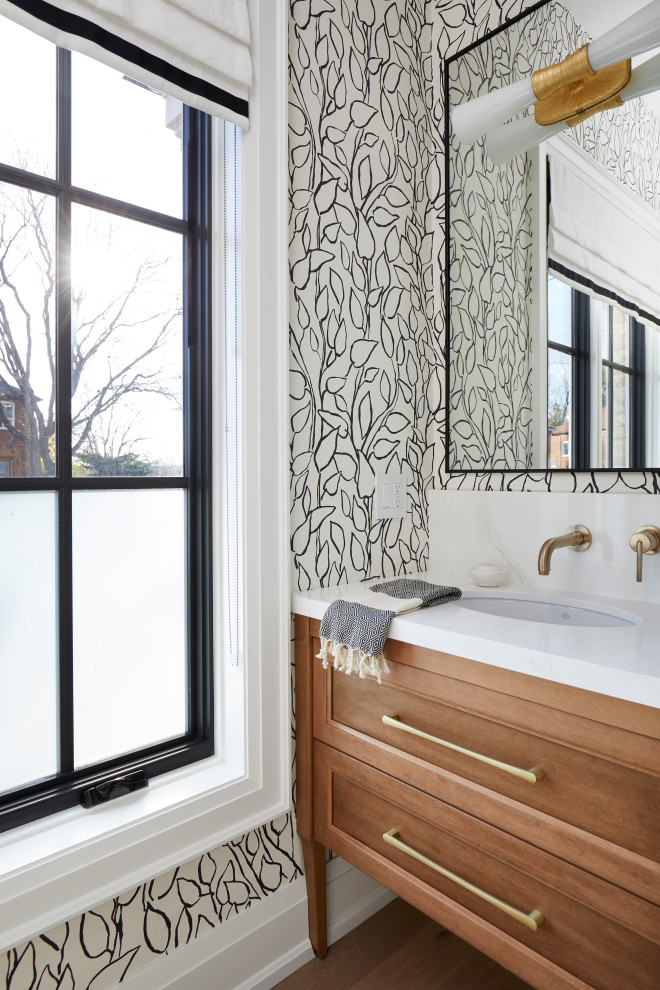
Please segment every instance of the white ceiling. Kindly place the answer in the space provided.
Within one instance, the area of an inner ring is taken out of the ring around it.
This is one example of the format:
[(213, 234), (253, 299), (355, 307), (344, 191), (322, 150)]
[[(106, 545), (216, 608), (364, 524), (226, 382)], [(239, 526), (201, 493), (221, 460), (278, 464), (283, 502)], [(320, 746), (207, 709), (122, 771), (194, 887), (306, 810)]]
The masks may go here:
[[(648, 5), (649, 0), (562, 0), (563, 6), (569, 10), (577, 22), (585, 29), (592, 39), (603, 34), (643, 7)], [(644, 98), (650, 108), (660, 117), (660, 91)], [(658, 52), (658, 48), (633, 60), (633, 66)]]

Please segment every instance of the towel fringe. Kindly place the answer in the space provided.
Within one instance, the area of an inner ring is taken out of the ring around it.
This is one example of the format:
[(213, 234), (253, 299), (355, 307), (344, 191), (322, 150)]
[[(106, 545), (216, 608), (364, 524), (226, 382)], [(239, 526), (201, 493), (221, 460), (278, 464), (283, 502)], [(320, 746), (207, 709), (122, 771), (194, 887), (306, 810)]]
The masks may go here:
[(369, 675), (377, 678), (378, 684), (382, 683), (382, 675), (391, 673), (385, 657), (381, 654), (377, 656), (372, 656), (355, 649), (329, 639), (321, 638), (321, 650), (317, 657), (323, 661), (323, 666), (326, 670), (331, 666), (338, 671), (348, 674), (357, 673), (361, 679)]

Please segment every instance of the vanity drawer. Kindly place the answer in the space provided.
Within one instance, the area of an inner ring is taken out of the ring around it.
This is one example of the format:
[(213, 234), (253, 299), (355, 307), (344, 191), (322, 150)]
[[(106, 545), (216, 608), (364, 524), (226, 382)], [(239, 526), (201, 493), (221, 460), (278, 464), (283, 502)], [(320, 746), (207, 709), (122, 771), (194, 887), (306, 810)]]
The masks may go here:
[[(317, 742), (315, 746), (315, 835), (318, 840), (446, 926), (540, 988), (589, 987), (610, 990), (633, 987), (637, 990), (655, 990), (660, 969), (660, 910), (649, 903), (422, 792)], [(545, 918), (536, 931), (483, 897), (410, 855), (412, 850), (527, 917), (538, 910)], [(408, 851), (389, 844), (384, 837), (391, 830)]]
[[(565, 745), (530, 727), (541, 723), (546, 733), (562, 715), (516, 699), (516, 712), (510, 711), (513, 702), (505, 695), (479, 688), (479, 711), (471, 711), (470, 698), (477, 692), (448, 678), (426, 676), (426, 685), (435, 696), (424, 695), (406, 685), (406, 670), (391, 662), (392, 673), (379, 685), (373, 680), (317, 671), (319, 701), (315, 714), (316, 737), (440, 797), (445, 797), (443, 780), (428, 770), (454, 775), (613, 843), (655, 862), (659, 861), (660, 778), (647, 770), (580, 748), (582, 720), (572, 716), (572, 745)], [(585, 725), (582, 739), (594, 746), (590, 725)], [(434, 738), (428, 739), (404, 730), (405, 725)], [(542, 776), (534, 783), (533, 768), (541, 768)], [(564, 723), (557, 725), (557, 735), (566, 733)], [(498, 762), (499, 766), (480, 760), (479, 755)], [(384, 724), (382, 716), (394, 717), (394, 723)], [(519, 725), (522, 710), (526, 720), (524, 728)]]

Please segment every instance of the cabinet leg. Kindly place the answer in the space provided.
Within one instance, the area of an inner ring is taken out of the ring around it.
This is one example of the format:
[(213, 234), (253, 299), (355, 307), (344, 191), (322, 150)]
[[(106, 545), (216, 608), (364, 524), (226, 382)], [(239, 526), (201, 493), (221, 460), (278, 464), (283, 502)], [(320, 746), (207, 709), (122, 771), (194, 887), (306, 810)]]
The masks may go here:
[(301, 841), (308, 901), (309, 936), (315, 955), (322, 959), (327, 953), (327, 923), (326, 900), (326, 850), (320, 843), (301, 837)]

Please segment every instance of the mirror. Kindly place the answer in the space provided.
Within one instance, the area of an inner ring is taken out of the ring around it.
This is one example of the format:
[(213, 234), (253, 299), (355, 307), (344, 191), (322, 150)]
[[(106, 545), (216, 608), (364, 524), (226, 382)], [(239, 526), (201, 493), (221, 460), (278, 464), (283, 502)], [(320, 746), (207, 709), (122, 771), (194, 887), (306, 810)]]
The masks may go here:
[[(489, 160), (482, 139), (470, 145), (460, 143), (453, 134), (449, 113), (458, 104), (527, 75), (568, 55), (590, 39), (568, 9), (551, 1), (449, 60), (446, 65), (447, 147), (447, 228), (446, 249), (448, 333), (448, 467), (449, 471), (604, 470), (658, 469), (660, 465), (660, 304), (644, 288), (658, 284), (660, 256), (660, 120), (646, 100), (635, 100), (588, 120), (498, 167)], [(569, 198), (564, 206), (562, 189), (569, 189), (576, 202), (587, 201), (579, 183), (595, 197), (590, 215), (614, 254), (620, 256), (621, 285), (606, 265), (595, 274), (588, 254), (567, 266), (561, 250), (561, 213), (582, 232), (579, 247), (588, 246), (593, 260), (602, 253), (595, 233), (579, 224)], [(597, 204), (611, 204), (631, 230), (629, 250), (614, 217), (606, 223)], [(636, 271), (640, 296), (625, 280)], [(587, 6), (586, 0), (573, 0), (577, 12)], [(642, 252), (638, 230), (649, 236)], [(631, 252), (641, 252), (639, 263)]]

